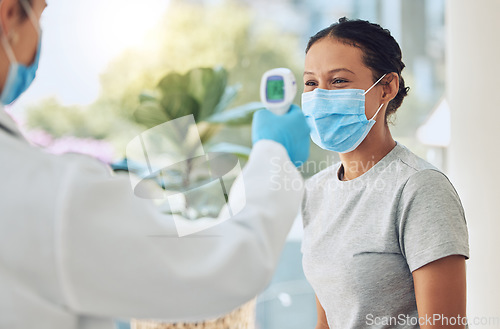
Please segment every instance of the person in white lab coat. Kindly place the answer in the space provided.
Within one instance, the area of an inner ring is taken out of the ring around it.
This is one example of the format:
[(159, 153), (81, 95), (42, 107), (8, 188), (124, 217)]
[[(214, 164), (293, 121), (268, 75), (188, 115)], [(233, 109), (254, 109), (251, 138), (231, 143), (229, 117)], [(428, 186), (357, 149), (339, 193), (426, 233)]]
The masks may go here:
[[(112, 176), (108, 167), (94, 159), (81, 155), (55, 156), (29, 144), (4, 110), (0, 112), (0, 329), (31, 328), (113, 328), (113, 319), (146, 318), (173, 321), (195, 321), (225, 314), (251, 299), (266, 287), (271, 277), (288, 232), (299, 209), (302, 197), (301, 176), (293, 164), (308, 159), (309, 131), (299, 107), (294, 107), (289, 113), (279, 118), (268, 112), (258, 112), (253, 123), (254, 146), (247, 165), (236, 183), (246, 192), (246, 206), (234, 217), (199, 234), (178, 238), (173, 219), (163, 214), (149, 201), (134, 196), (127, 177)], [(10, 104), (29, 86), (37, 69), (40, 46), (39, 19), (46, 5), (45, 0), (0, 0), (0, 87), (2, 104)], [(160, 234), (165, 238), (150, 238)], [(229, 199), (240, 197), (232, 194)]]

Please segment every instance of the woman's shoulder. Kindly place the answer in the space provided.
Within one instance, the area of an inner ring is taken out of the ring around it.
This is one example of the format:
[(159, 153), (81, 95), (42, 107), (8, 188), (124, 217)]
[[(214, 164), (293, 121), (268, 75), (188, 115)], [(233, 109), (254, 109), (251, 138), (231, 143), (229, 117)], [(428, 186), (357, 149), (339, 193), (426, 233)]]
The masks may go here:
[(435, 191), (431, 194), (439, 193), (439, 191), (448, 190), (456, 192), (451, 182), (445, 173), (427, 161), (418, 156), (402, 145), (398, 144), (401, 149), (398, 157), (401, 164), (399, 179), (404, 186), (404, 192), (407, 194), (413, 194), (419, 191), (426, 190), (430, 192)]
[(413, 152), (404, 145), (398, 142), (396, 146), (396, 152), (398, 160), (409, 169), (411, 169), (416, 172), (417, 171), (428, 169), (439, 170), (439, 169)]

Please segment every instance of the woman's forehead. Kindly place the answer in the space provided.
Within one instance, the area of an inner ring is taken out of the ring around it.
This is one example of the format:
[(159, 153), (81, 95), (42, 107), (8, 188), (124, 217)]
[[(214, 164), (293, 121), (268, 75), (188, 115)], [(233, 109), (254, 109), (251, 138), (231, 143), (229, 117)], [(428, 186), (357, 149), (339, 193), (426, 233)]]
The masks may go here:
[(354, 72), (358, 69), (365, 66), (362, 59), (364, 54), (360, 48), (346, 43), (330, 37), (326, 37), (313, 44), (307, 53), (305, 59), (305, 72), (324, 71), (329, 71), (344, 68)]

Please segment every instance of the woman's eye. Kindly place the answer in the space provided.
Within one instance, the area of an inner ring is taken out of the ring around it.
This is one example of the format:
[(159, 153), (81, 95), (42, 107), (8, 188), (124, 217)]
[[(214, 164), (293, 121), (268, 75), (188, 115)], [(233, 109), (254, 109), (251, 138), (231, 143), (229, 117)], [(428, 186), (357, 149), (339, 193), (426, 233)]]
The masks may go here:
[(315, 86), (317, 85), (315, 81), (306, 81), (305, 84), (305, 86)]
[(349, 82), (347, 80), (338, 78), (339, 79), (334, 79), (332, 82), (332, 84), (340, 84)]

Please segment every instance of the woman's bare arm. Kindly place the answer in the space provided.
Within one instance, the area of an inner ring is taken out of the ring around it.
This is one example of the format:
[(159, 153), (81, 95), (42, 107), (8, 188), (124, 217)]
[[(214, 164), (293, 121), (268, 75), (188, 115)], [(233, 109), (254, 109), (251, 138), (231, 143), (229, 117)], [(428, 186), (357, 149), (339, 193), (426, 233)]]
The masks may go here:
[(466, 304), (466, 273), (465, 260), (464, 256), (458, 255), (452, 255), (432, 262), (414, 271), (413, 276), (418, 313), (421, 320), (420, 325), (421, 329), (431, 329), (465, 328)]

